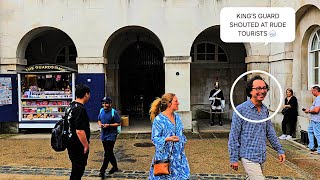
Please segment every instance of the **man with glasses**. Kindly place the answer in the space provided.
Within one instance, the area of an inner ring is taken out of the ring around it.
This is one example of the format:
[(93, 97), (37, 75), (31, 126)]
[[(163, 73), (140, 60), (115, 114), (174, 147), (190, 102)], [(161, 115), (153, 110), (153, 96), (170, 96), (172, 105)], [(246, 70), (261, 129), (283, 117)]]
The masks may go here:
[(112, 167), (110, 171), (109, 170), (109, 174), (112, 174), (118, 170), (117, 162), (113, 151), (114, 145), (118, 134), (117, 127), (120, 126), (120, 118), (116, 110), (112, 108), (112, 99), (109, 97), (104, 97), (101, 101), (103, 107), (100, 111), (98, 118), (98, 124), (101, 129), (101, 134), (100, 138), (102, 142), (104, 149), (104, 160), (102, 166), (101, 165), (99, 177), (104, 178), (105, 176), (105, 172), (108, 166), (109, 162), (111, 163)]
[[(266, 160), (266, 139), (268, 139), (273, 148), (279, 153), (279, 162), (282, 163), (285, 161), (285, 155), (281, 145), (278, 140), (276, 133), (270, 120), (256, 123), (247, 121), (241, 118), (234, 112), (232, 118), (231, 130), (230, 130), (228, 146), (230, 158), (230, 164), (231, 168), (237, 171), (238, 169), (238, 161), (240, 160), (242, 163), (249, 179), (259, 180), (264, 179), (263, 170), (263, 165)], [(269, 89), (268, 84), (259, 76), (255, 76), (249, 80), (246, 87), (246, 94), (250, 99), (236, 107), (237, 111), (243, 116), (252, 120), (261, 120), (267, 118), (269, 115), (268, 109), (262, 102), (265, 98)]]

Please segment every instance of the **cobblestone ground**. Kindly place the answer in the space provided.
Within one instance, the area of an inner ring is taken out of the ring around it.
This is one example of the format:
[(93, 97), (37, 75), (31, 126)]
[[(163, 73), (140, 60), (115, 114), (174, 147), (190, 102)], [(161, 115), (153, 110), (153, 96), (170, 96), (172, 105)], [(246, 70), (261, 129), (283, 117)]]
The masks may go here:
[[(70, 163), (66, 151), (59, 153), (54, 152), (50, 146), (49, 134), (31, 134), (29, 135), (20, 135), (6, 136), (0, 135), (0, 180), (38, 180), (47, 179), (62, 180), (67, 179), (70, 174)], [(209, 133), (203, 133), (197, 134), (187, 133), (188, 142), (186, 146), (186, 151), (192, 174), (191, 179), (245, 179), (245, 173), (242, 167), (236, 172), (231, 170), (228, 164), (227, 134), (221, 133), (217, 134)], [(150, 164), (154, 151), (154, 146), (140, 146), (150, 144), (150, 134), (122, 134), (117, 141), (115, 149), (115, 153), (121, 171), (111, 175), (107, 174), (106, 179), (116, 180), (117, 179), (147, 179)], [(294, 146), (288, 141), (281, 141), (287, 153), (288, 161), (284, 164), (279, 164), (277, 158), (277, 153), (268, 146), (268, 156), (265, 168), (265, 174), (267, 179), (319, 179), (318, 170), (315, 166), (320, 159), (315, 156), (311, 156), (309, 152), (304, 148), (298, 148)], [(97, 134), (93, 134), (90, 146), (90, 154), (83, 180), (91, 180), (98, 179), (99, 169), (103, 160), (103, 150)]]
[[(30, 166), (0, 166), (0, 174), (10, 174), (33, 175), (41, 175), (64, 176), (69, 176), (70, 172), (70, 169), (66, 168), (42, 168)], [(191, 180), (207, 179), (222, 180), (236, 180), (245, 179), (245, 175), (241, 175), (219, 174), (194, 174), (191, 176)], [(108, 178), (123, 179), (147, 179), (148, 175), (148, 172), (142, 171), (121, 171), (111, 175), (106, 175), (106, 179)], [(266, 176), (266, 179), (290, 180), (302, 180), (302, 178), (296, 178), (285, 176)], [(84, 177), (97, 177), (97, 174), (99, 174), (99, 170), (98, 169), (94, 169), (92, 170), (86, 170), (84, 174)]]

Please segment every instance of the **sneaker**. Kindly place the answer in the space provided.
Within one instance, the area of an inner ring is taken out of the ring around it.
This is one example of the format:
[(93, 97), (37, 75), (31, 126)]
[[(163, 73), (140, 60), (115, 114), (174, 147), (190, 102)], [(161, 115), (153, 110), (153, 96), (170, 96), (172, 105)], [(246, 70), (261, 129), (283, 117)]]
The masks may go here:
[(214, 124), (215, 123), (211, 122), (211, 126), (214, 126)]
[(311, 152), (314, 152), (318, 150), (315, 148), (310, 149)]
[(285, 139), (287, 140), (291, 140), (292, 138), (292, 136), (291, 135), (287, 135)]
[(113, 173), (118, 171), (119, 170), (116, 166), (116, 168), (111, 168), (109, 172), (109, 174), (113, 174)]
[(100, 172), (98, 176), (102, 178), (100, 179), (104, 179), (105, 177), (105, 172)]
[(287, 135), (283, 134), (278, 138), (280, 139), (284, 139), (282, 140), (286, 139)]

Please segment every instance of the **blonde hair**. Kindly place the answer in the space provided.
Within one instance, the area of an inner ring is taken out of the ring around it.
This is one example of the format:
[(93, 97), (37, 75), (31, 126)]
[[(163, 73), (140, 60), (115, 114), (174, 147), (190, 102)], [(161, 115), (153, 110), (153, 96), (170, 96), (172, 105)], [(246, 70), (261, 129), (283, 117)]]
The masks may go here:
[(156, 98), (152, 103), (149, 111), (150, 115), (150, 120), (153, 121), (156, 116), (161, 112), (165, 111), (167, 108), (169, 104), (172, 101), (175, 94), (171, 93), (166, 93), (160, 98)]

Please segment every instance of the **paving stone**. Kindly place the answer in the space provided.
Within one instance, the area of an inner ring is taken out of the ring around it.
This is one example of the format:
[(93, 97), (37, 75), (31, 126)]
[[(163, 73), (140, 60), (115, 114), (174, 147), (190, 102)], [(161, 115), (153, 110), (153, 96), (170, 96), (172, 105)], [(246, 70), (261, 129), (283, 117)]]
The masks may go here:
[(269, 179), (280, 179), (278, 177), (272, 176), (267, 176), (264, 178)]
[[(0, 166), (0, 173), (5, 174), (24, 174), (29, 175), (27, 174), (34, 175), (48, 175), (65, 176), (69, 176), (71, 172), (71, 170), (66, 168), (45, 168), (30, 166), (31, 167), (23, 166)], [(220, 174), (210, 174), (201, 173), (197, 174), (191, 174), (190, 180), (206, 179), (227, 180), (238, 180), (243, 179), (247, 176), (245, 175)], [(147, 179), (149, 174), (149, 172), (141, 171), (133, 171), (123, 170), (125, 171), (117, 172), (112, 175), (106, 175), (106, 178), (119, 178), (140, 179)], [(99, 172), (100, 171), (96, 169), (93, 169), (89, 170), (85, 170), (84, 176), (89, 177), (98, 177)], [(266, 179), (273, 179), (298, 180), (302, 180), (301, 178), (297, 179), (295, 179), (291, 177), (283, 176), (285, 177), (271, 176), (266, 176)]]

